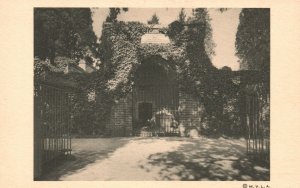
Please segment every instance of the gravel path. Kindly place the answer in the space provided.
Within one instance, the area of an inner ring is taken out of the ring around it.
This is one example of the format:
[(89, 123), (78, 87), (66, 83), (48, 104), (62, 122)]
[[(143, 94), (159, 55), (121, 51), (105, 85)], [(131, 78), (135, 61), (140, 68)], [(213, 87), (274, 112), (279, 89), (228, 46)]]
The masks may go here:
[(133, 137), (129, 138), (110, 138), (88, 139), (72, 139), (73, 155), (70, 159), (54, 169), (43, 177), (42, 180), (64, 180), (68, 181), (79, 180), (141, 180), (270, 180), (269, 168), (264, 166), (255, 164), (245, 156), (245, 140), (241, 139), (212, 139), (204, 138), (196, 139), (172, 137), (166, 138), (140, 138)]

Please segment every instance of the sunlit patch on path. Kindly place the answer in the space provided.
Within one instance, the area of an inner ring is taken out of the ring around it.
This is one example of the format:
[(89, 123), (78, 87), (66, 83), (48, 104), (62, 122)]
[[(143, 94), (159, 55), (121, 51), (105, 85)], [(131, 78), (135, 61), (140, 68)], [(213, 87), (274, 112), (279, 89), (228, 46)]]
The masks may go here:
[(44, 180), (269, 180), (269, 168), (255, 163), (246, 157), (245, 150), (245, 141), (242, 139), (212, 139), (204, 138), (196, 139), (171, 137), (173, 138), (112, 138), (90, 139), (73, 139), (73, 159), (66, 162), (62, 165), (58, 167), (44, 177)]

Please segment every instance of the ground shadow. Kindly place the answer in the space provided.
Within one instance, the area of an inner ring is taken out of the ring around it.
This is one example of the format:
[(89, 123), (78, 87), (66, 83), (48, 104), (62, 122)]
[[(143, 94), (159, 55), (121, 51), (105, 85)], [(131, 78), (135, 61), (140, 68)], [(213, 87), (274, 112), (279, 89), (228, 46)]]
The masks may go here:
[(150, 155), (147, 160), (138, 162), (141, 168), (149, 172), (155, 169), (159, 169), (159, 177), (155, 180), (188, 180), (195, 181), (193, 180), (220, 181), (231, 181), (231, 180), (248, 181), (252, 180), (259, 181), (265, 181), (270, 179), (269, 165), (265, 163), (259, 163), (247, 157), (245, 153), (245, 147), (241, 144), (235, 144), (233, 139), (207, 139), (202, 141), (196, 140), (191, 140), (183, 144), (175, 151), (163, 153), (158, 153)]
[[(102, 160), (109, 158), (113, 152), (127, 144), (131, 140), (127, 138), (114, 138), (115, 143), (110, 143), (111, 140), (103, 138), (104, 139), (74, 139), (73, 142), (73, 148), (72, 146), (73, 151), (72, 155), (66, 158), (60, 158), (54, 162), (53, 162), (46, 167), (42, 176), (37, 180), (42, 181), (55, 181), (60, 180), (61, 177), (65, 175), (70, 175), (79, 171), (79, 170), (83, 170), (89, 165), (96, 162), (100, 162)], [(109, 144), (106, 143), (109, 142)]]
[[(81, 172), (90, 173), (91, 177), (95, 175), (91, 169), (91, 165), (99, 164), (106, 159), (113, 159), (111, 163), (103, 165), (115, 164), (106, 168), (115, 168), (119, 171), (113, 171), (112, 177), (108, 180), (121, 179), (124, 173), (120, 173), (119, 169), (117, 165), (124, 165), (123, 170), (133, 174), (133, 176), (126, 176), (125, 180), (132, 180), (141, 179), (146, 176), (152, 180), (179, 180), (224, 181), (230, 181), (234, 180), (245, 181), (258, 181), (263, 180), (265, 181), (270, 179), (270, 167), (264, 163), (258, 163), (250, 158), (246, 155), (245, 140), (237, 139), (222, 139), (224, 138), (215, 139), (207, 138), (195, 139), (175, 137), (153, 138), (149, 139), (141, 138), (129, 138), (88, 139), (77, 139), (73, 140), (73, 156), (67, 160), (61, 160), (59, 165), (54, 167), (43, 176), (40, 180), (47, 181), (62, 180), (69, 176), (81, 174)], [(141, 157), (127, 158), (123, 156), (132, 156), (127, 154), (133, 151), (134, 147), (139, 147), (138, 153), (135, 154)], [(120, 149), (122, 154), (116, 155)], [(103, 171), (103, 168), (98, 169)]]

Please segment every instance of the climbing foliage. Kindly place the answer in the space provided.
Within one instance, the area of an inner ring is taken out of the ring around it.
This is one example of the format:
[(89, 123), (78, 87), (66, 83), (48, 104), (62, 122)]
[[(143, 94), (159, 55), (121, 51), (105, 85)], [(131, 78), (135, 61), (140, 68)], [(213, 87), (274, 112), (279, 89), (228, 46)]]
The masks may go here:
[(137, 68), (145, 59), (158, 56), (168, 60), (169, 67), (176, 71), (180, 90), (194, 95), (205, 107), (205, 111), (202, 118), (202, 125), (206, 124), (207, 133), (215, 132), (224, 133), (232, 131), (235, 127), (239, 127), (239, 121), (238, 108), (239, 104), (238, 95), (238, 84), (235, 84), (233, 78), (231, 70), (220, 71), (212, 65), (211, 61), (206, 49), (207, 37), (211, 32), (211, 28), (207, 29), (208, 25), (208, 16), (206, 10), (197, 10), (187, 24), (177, 21), (171, 23), (167, 29), (167, 35), (171, 38), (171, 43), (167, 44), (141, 44), (141, 36), (151, 29), (146, 25), (136, 22), (116, 22), (112, 24), (106, 24), (102, 32), (99, 55), (103, 64), (100, 69), (103, 70), (104, 77), (104, 82), (97, 82), (105, 85), (105, 91), (110, 94), (104, 95), (110, 97), (109, 101), (113, 103), (117, 98), (124, 97), (132, 92), (135, 72)]
[[(201, 114), (201, 128), (203, 132), (208, 134), (217, 133), (228, 134), (240, 129), (239, 110), (239, 81), (235, 79), (231, 70), (227, 68), (219, 70), (212, 65), (211, 60), (213, 53), (213, 45), (211, 37), (211, 28), (209, 22), (209, 17), (206, 9), (195, 9), (192, 17), (171, 23), (168, 28), (159, 29), (161, 33), (166, 33), (172, 42), (168, 44), (141, 44), (141, 37), (153, 28), (138, 22), (123, 22), (116, 20), (116, 16), (120, 13), (121, 9), (115, 13), (111, 12), (111, 17), (109, 21), (104, 23), (102, 33), (99, 44), (97, 46), (96, 56), (101, 60), (98, 70), (90, 74), (70, 74), (69, 79), (77, 83), (82, 94), (74, 96), (74, 105), (73, 112), (75, 124), (74, 131), (81, 134), (99, 134), (105, 132), (105, 125), (110, 116), (111, 108), (116, 101), (131, 94), (134, 84), (134, 78), (137, 68), (145, 59), (157, 56), (159, 56), (168, 61), (167, 68), (174, 70), (177, 74), (176, 80), (181, 91), (191, 94), (198, 99), (204, 110)], [(61, 70), (64, 63), (60, 63), (52, 65), (46, 62), (42, 65), (38, 64), (35, 65), (35, 72), (38, 77), (44, 69), (53, 73), (56, 69)], [(65, 64), (76, 64), (77, 62), (72, 58), (62, 59), (56, 58), (56, 62), (65, 62)], [(90, 93), (95, 93), (95, 100), (87, 100)]]

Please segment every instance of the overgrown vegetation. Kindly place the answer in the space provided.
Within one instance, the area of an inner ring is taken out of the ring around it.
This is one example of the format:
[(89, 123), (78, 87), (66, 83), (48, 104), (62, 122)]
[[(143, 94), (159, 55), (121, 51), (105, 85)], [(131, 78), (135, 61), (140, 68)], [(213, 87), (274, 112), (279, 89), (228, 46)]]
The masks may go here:
[(60, 56), (67, 57), (71, 59), (75, 59), (84, 58), (87, 56), (91, 56), (91, 54), (95, 48), (96, 42), (96, 36), (92, 28), (92, 22), (93, 22), (91, 17), (92, 13), (89, 8), (34, 8), (34, 56), (39, 58), (43, 60), (49, 59), (53, 65), (55, 57)]
[(261, 77), (259, 81), (255, 84), (248, 84), (245, 89), (245, 93), (253, 96), (257, 97), (261, 109), (261, 113), (262, 119), (260, 119), (263, 126), (267, 128), (267, 134), (269, 137), (270, 119), (270, 9), (266, 8), (260, 9), (256, 9), (246, 8), (241, 11), (239, 19), (240, 19), (236, 36), (235, 47), (236, 45), (236, 54), (240, 60), (242, 70), (246, 70), (257, 71)]
[(241, 68), (243, 69), (256, 70), (260, 70), (266, 72), (266, 74), (269, 74), (270, 66), (270, 9), (246, 9), (248, 8), (242, 10), (239, 17), (240, 21), (237, 32), (235, 46), (236, 44), (236, 53), (241, 61)]
[(218, 70), (212, 64), (210, 58), (214, 53), (214, 44), (211, 37), (212, 36), (209, 16), (206, 9), (195, 9), (192, 17), (185, 20), (183, 9), (177, 20), (170, 24), (167, 33), (172, 40), (172, 44), (140, 44), (141, 36), (147, 32), (150, 28), (143, 24), (135, 22), (130, 22), (126, 23), (122, 22), (106, 23), (102, 33), (99, 53), (102, 63), (102, 69), (107, 75), (106, 90), (111, 93), (111, 98), (123, 97), (127, 95), (132, 89), (134, 73), (138, 65), (145, 59), (152, 56), (160, 56), (170, 62), (178, 75), (178, 82), (181, 90), (194, 95), (205, 107), (205, 112), (201, 118), (204, 131), (206, 134), (219, 133), (230, 134), (240, 128), (239, 113), (238, 109), (239, 103), (238, 81), (234, 81), (231, 69)]
[[(35, 78), (40, 77), (42, 72), (60, 72), (66, 64), (76, 64), (80, 58), (98, 58), (102, 61), (97, 71), (91, 74), (70, 74), (69, 79), (77, 83), (82, 91), (84, 91), (82, 95), (74, 97), (73, 115), (75, 124), (73, 132), (81, 134), (100, 134), (105, 132), (105, 123), (115, 101), (130, 94), (134, 81), (134, 74), (139, 64), (145, 59), (152, 56), (160, 56), (168, 61), (176, 73), (180, 89), (196, 97), (204, 108), (201, 119), (201, 128), (205, 134), (223, 134), (230, 135), (241, 133), (241, 127), (239, 110), (240, 104), (240, 94), (239, 81), (228, 66), (219, 70), (212, 65), (211, 59), (214, 54), (215, 45), (212, 39), (212, 31), (207, 9), (194, 9), (192, 17), (186, 18), (183, 8), (178, 16), (178, 20), (171, 23), (168, 28), (159, 29), (161, 33), (167, 33), (172, 42), (168, 44), (140, 44), (141, 36), (152, 28), (139, 22), (122, 22), (117, 20), (117, 16), (123, 11), (128, 11), (128, 8), (111, 8), (107, 18), (103, 25), (102, 35), (98, 44), (96, 44), (96, 39), (91, 27), (91, 9), (35, 9), (35, 56), (39, 57), (43, 63), (35, 63)], [(240, 17), (241, 21), (236, 42), (238, 56), (245, 62), (249, 63), (249, 66), (260, 57), (258, 51), (253, 58), (247, 55), (249, 45), (253, 50), (256, 45), (246, 43), (252, 35), (246, 33), (248, 26), (249, 19), (247, 15), (255, 15), (255, 12), (243, 10)], [(267, 29), (262, 26), (258, 33), (254, 32), (255, 37), (261, 34), (264, 38), (255, 40), (261, 43), (267, 42)], [(95, 100), (87, 101), (87, 94), (94, 92), (96, 96)], [(267, 62), (268, 56), (264, 55), (262, 62)], [(268, 52), (267, 47), (262, 47), (264, 54)], [(157, 17), (151, 20), (160, 21)]]

